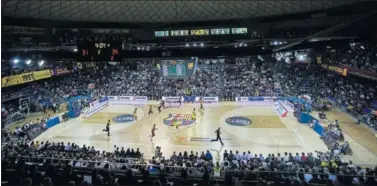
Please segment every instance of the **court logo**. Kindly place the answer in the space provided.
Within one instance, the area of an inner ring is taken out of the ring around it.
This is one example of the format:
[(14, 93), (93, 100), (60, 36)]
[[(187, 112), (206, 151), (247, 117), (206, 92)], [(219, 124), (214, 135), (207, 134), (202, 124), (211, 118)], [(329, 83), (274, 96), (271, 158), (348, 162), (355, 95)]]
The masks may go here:
[(167, 118), (166, 117), (163, 121), (164, 124), (169, 125), (169, 126), (173, 124), (173, 119), (176, 119), (178, 123), (179, 126), (184, 126), (189, 125), (194, 123), (194, 119), (193, 121), (191, 114), (182, 114), (170, 113)]
[(227, 118), (225, 121), (227, 124), (235, 126), (247, 126), (251, 125), (252, 122), (251, 119), (245, 117), (239, 116), (235, 116), (233, 117)]
[(134, 116), (130, 114), (125, 114), (123, 115), (119, 115), (113, 118), (112, 121), (116, 123), (125, 123), (134, 121)]

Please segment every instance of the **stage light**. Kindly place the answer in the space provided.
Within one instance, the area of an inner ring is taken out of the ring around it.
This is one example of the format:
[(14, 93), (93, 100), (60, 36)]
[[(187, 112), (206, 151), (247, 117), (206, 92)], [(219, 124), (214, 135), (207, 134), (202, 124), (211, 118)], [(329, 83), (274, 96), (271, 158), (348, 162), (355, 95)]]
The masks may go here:
[(149, 51), (150, 49), (150, 47), (147, 47), (146, 50)]
[(38, 63), (39, 66), (42, 66), (44, 64), (44, 60), (40, 60)]
[(204, 43), (201, 43), (200, 46), (204, 46)]
[(27, 60), (25, 63), (28, 65), (31, 64), (32, 61), (31, 60)]
[(187, 47), (191, 46), (187, 43), (184, 45)]
[(137, 47), (137, 50), (140, 50), (140, 47)]
[(244, 46), (245, 47), (247, 47), (249, 45), (245, 43)]
[(192, 45), (195, 47), (198, 45), (195, 43)]
[(298, 58), (300, 61), (304, 61), (305, 57), (302, 55), (298, 55)]
[(77, 52), (79, 50), (76, 48), (75, 47), (74, 52)]
[(13, 62), (14, 63), (16, 64), (20, 61), (18, 59), (14, 59)]

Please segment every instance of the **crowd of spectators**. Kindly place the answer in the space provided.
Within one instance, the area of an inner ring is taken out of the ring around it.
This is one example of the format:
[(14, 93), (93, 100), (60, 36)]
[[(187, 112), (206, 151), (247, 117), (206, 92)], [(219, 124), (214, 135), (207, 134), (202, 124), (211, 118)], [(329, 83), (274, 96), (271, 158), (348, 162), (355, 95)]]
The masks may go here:
[(151, 185), (165, 185), (178, 178), (178, 183), (185, 185), (189, 183), (189, 179), (194, 179), (196, 184), (207, 185), (215, 180), (220, 185), (231, 185), (236, 181), (236, 185), (241, 183), (250, 184), (257, 182), (263, 185), (268, 185), (272, 183), (278, 185), (304, 185), (311, 184), (334, 185), (376, 185), (377, 167), (373, 170), (367, 168), (365, 169), (355, 165), (351, 162), (342, 162), (339, 157), (330, 152), (324, 153), (320, 152), (312, 153), (291, 153), (260, 155), (249, 152), (234, 152), (225, 150), (220, 160), (214, 158), (210, 151), (198, 153), (194, 152), (173, 153), (168, 159), (161, 155), (148, 161), (143, 160), (143, 154), (139, 150), (127, 149), (114, 146), (114, 152), (97, 151), (93, 146), (79, 146), (74, 143), (61, 143), (32, 141), (28, 143), (21, 142), (17, 143), (11, 142), (4, 146), (2, 152), (2, 183), (10, 185), (67, 185)]
[(377, 59), (377, 51), (376, 53), (377, 48), (376, 44), (374, 44), (363, 42), (364, 43), (356, 42), (352, 42), (347, 47), (340, 49), (335, 49), (329, 48), (328, 51), (323, 54), (324, 59), (326, 63), (340, 65), (344, 65), (349, 67), (376, 72), (377, 72), (377, 66), (374, 61)]
[[(270, 56), (255, 56), (253, 57), (223, 58), (209, 58), (199, 59), (197, 71), (194, 76), (186, 78), (168, 78), (161, 75), (157, 65), (157, 61), (151, 60), (138, 60), (116, 65), (102, 64), (87, 70), (78, 70), (61, 78), (56, 78), (34, 83), (28, 85), (33, 92), (33, 99), (36, 110), (44, 110), (40, 103), (48, 103), (48, 108), (58, 110), (60, 104), (75, 95), (95, 95), (100, 96), (109, 95), (132, 96), (142, 95), (147, 96), (151, 99), (158, 99), (162, 96), (180, 96), (188, 93), (199, 96), (218, 96), (220, 100), (233, 100), (238, 96), (297, 96), (305, 94), (310, 95), (315, 102), (326, 100), (337, 106), (343, 107), (350, 113), (360, 117), (372, 127), (376, 128), (376, 117), (368, 113), (377, 106), (377, 94), (374, 82), (356, 80), (351, 77), (343, 77), (334, 75), (320, 68), (288, 64), (276, 60)], [(349, 61), (354, 61), (353, 56), (348, 56)], [(348, 55), (333, 55), (343, 58)], [(94, 84), (93, 88), (88, 88), (88, 84)], [(361, 48), (356, 43), (354, 48)], [(369, 64), (368, 59), (362, 64)]]

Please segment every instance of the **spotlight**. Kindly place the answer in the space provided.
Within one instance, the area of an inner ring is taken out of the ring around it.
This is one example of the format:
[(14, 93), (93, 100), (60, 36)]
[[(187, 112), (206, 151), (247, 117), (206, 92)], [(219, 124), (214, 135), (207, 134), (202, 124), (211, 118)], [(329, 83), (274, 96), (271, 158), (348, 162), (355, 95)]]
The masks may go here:
[(137, 50), (140, 50), (140, 47), (137, 47)]
[(146, 50), (149, 51), (150, 49), (150, 47), (147, 47)]
[(79, 50), (76, 48), (75, 47), (74, 52), (77, 52)]
[(184, 45), (187, 47), (191, 46), (187, 43)]
[(200, 46), (204, 46), (204, 43), (201, 43)]
[(279, 44), (280, 45), (282, 45), (284, 43), (280, 41)]
[(27, 60), (26, 63), (27, 65), (31, 64), (32, 61), (31, 60)]
[(245, 47), (249, 46), (245, 43), (244, 46)]
[(239, 46), (236, 44), (233, 46), (236, 48)]
[(13, 62), (14, 63), (16, 64), (20, 61), (18, 59), (14, 59)]
[(195, 47), (198, 45), (195, 43), (192, 45)]
[(143, 52), (144, 48), (144, 47), (142, 47), (141, 49)]
[(243, 45), (243, 43), (240, 43), (239, 46), (242, 47)]
[(44, 64), (44, 60), (40, 60), (38, 63), (39, 66), (42, 66)]

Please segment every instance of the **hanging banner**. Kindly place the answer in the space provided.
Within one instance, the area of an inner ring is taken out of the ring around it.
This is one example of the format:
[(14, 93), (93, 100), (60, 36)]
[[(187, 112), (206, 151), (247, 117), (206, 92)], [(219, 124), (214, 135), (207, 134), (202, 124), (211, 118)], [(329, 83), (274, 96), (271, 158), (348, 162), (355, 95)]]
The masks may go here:
[(37, 71), (19, 74), (18, 75), (14, 75), (2, 78), (1, 80), (2, 86), (0, 87), (5, 87), (17, 85), (35, 81), (37, 80), (49, 78), (51, 77), (51, 73), (50, 70), (43, 70), (41, 71)]
[(51, 74), (54, 76), (57, 76), (66, 74), (71, 73), (71, 70), (69, 70), (66, 68), (58, 68), (51, 70)]
[(343, 76), (347, 76), (348, 72), (348, 69), (343, 67), (339, 67), (325, 64), (322, 64), (321, 67), (326, 69), (337, 73)]
[(51, 76), (51, 71), (49, 70), (41, 70), (43, 71), (39, 71), (33, 72), (34, 76), (34, 79), (37, 80), (48, 78), (52, 77)]

